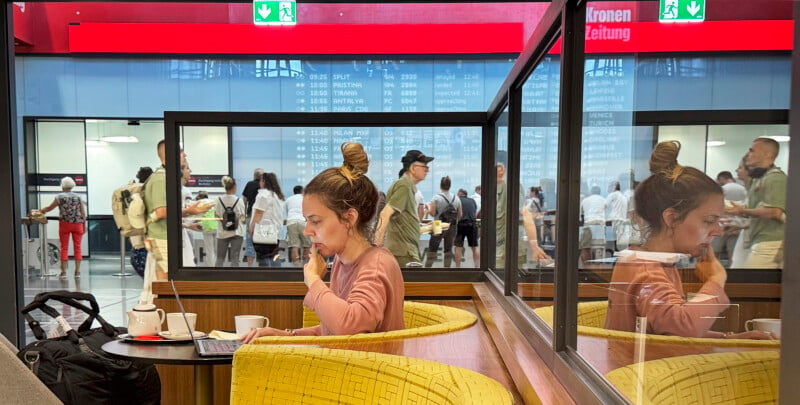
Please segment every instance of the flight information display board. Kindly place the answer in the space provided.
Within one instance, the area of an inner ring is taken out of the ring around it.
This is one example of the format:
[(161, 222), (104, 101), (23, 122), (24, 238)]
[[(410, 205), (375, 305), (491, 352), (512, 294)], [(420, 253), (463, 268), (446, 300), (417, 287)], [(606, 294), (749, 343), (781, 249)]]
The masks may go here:
[[(416, 112), (485, 111), (513, 65), (514, 59), (497, 59), (387, 60), (350, 60), (288, 61), (265, 65), (264, 77), (280, 77), (270, 83), (278, 88), (269, 91), (279, 94), (281, 112)], [(418, 185), (427, 201), (439, 191), (439, 181), (444, 176), (451, 176), (453, 191), (463, 187), (471, 194), (480, 181), (481, 131), (478, 127), (441, 128), (421, 127), (307, 128), (233, 128), (233, 170), (239, 181), (248, 181), (254, 168), (261, 167), (277, 173), (285, 192), (298, 184), (303, 185), (323, 169), (341, 164), (340, 144), (345, 141), (360, 142), (365, 146), (371, 161), (369, 176), (384, 191), (398, 178), (401, 158), (407, 150), (417, 149), (435, 158), (427, 179)], [(521, 147), (522, 183), (527, 186), (537, 185), (542, 178), (556, 179), (557, 136), (560, 66), (557, 56), (549, 56), (528, 79), (523, 90), (523, 135)], [(633, 61), (619, 59), (608, 62), (587, 61), (587, 65), (597, 68), (587, 75), (586, 111), (631, 111)], [(617, 163), (626, 161), (626, 136), (612, 127), (616, 119), (608, 120), (606, 115), (598, 115), (586, 124), (591, 128), (584, 137), (584, 149), (592, 155), (584, 168), (586, 177), (607, 178), (616, 177)], [(606, 153), (614, 155), (611, 160), (603, 158)]]

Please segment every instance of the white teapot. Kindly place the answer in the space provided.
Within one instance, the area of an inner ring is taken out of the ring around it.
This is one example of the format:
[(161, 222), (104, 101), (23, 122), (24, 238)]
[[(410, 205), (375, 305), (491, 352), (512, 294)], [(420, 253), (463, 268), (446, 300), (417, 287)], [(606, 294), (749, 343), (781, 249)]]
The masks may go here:
[(137, 336), (156, 335), (161, 332), (161, 325), (165, 318), (165, 313), (163, 309), (158, 308), (153, 304), (137, 304), (132, 310), (127, 312), (128, 318), (128, 333), (133, 336)]

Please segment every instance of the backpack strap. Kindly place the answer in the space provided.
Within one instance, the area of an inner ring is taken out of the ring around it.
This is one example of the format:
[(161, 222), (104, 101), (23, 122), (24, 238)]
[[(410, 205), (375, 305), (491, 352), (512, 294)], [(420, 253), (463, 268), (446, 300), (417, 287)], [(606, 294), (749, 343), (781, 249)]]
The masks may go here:
[[(228, 208), (227, 205), (226, 207), (224, 203), (221, 198), (222, 197), (218, 197), (218, 199), (223, 208), (224, 209)], [(238, 199), (237, 200), (238, 202)]]
[(450, 201), (447, 200), (446, 196), (442, 193), (440, 193), (439, 196), (441, 196), (443, 200), (445, 200), (449, 206), (453, 206), (453, 203), (455, 199), (455, 196), (452, 197), (454, 198)]

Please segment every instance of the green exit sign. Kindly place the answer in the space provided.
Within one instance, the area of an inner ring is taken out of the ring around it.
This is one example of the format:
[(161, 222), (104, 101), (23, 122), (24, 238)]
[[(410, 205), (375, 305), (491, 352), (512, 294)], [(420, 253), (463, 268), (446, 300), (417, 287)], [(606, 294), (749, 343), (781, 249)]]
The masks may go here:
[(296, 4), (295, 0), (253, 0), (253, 17), (254, 24), (267, 25), (277, 25), (296, 24)]
[(699, 22), (705, 20), (705, 0), (660, 0), (659, 17), (659, 22)]

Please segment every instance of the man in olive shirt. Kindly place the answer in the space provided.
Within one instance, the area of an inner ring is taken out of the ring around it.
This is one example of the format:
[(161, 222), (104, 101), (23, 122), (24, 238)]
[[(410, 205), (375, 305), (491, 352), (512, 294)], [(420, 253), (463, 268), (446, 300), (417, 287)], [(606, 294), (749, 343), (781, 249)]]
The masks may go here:
[(420, 262), (419, 241), (420, 232), (418, 207), (415, 195), (417, 191), (416, 185), (425, 179), (429, 170), (428, 163), (435, 159), (417, 150), (409, 150), (401, 160), (403, 167), (400, 173), (400, 178), (387, 190), (386, 205), (381, 212), (377, 230), (375, 234), (375, 244), (384, 245), (395, 257), (398, 263), (402, 268), (410, 262)]
[[(144, 189), (143, 196), (148, 215), (146, 238), (149, 248), (148, 261), (154, 260), (156, 280), (166, 280), (168, 271), (167, 262), (167, 224), (165, 220), (167, 216), (166, 185), (165, 165), (166, 159), (165, 144), (163, 140), (157, 144), (157, 152), (162, 165), (150, 176)], [(204, 214), (210, 207), (201, 208), (200, 200), (182, 210), (182, 216)], [(186, 158), (185, 153), (181, 153), (181, 166), (186, 166)]]
[(781, 252), (783, 243), (784, 233), (786, 190), (787, 178), (785, 173), (773, 164), (779, 153), (779, 145), (775, 140), (768, 138), (756, 138), (744, 158), (752, 180), (748, 192), (748, 201), (747, 206), (735, 204), (725, 210), (729, 213), (738, 216), (751, 217), (749, 227), (746, 231), (749, 238), (745, 238), (745, 248), (750, 248), (750, 252), (744, 264), (744, 268), (782, 268)]

